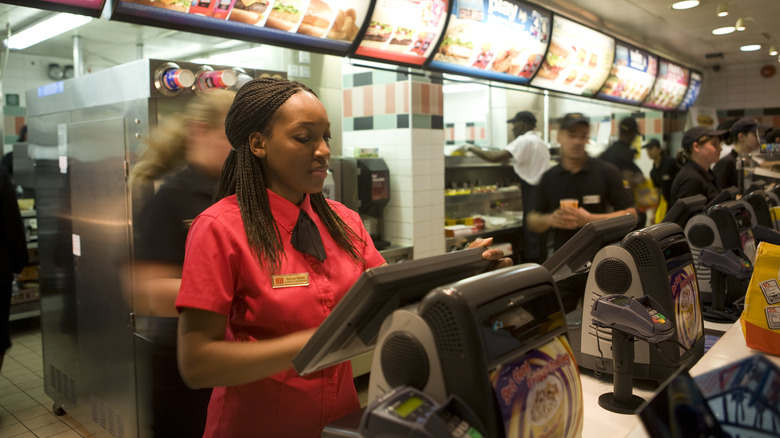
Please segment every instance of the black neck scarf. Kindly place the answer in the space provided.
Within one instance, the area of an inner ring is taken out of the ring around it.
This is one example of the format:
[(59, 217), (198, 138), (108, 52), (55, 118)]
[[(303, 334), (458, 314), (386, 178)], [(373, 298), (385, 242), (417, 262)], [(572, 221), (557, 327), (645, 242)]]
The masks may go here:
[(291, 243), (294, 248), (299, 251), (313, 256), (322, 262), (326, 259), (326, 253), (318, 230), (316, 225), (306, 212), (301, 209), (295, 226), (292, 233)]

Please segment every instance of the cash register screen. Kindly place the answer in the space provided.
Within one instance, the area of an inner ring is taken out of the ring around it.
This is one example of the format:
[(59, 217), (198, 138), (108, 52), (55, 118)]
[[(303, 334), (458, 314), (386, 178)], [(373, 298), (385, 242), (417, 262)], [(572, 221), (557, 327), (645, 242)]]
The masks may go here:
[(673, 298), (675, 319), (677, 323), (677, 330), (678, 342), (687, 349), (692, 347), (702, 336), (701, 308), (699, 298), (698, 286), (689, 247), (686, 241), (680, 241), (667, 246), (663, 251), (668, 275), (668, 279)]
[(514, 356), (523, 352), (550, 333), (565, 326), (565, 319), (560, 309), (560, 305), (554, 289), (549, 284), (529, 290), (520, 291), (513, 295), (511, 294), (500, 300), (495, 300), (481, 307), (478, 311), (478, 317), (481, 324), (483, 343), (485, 350), (488, 369), (492, 369)]

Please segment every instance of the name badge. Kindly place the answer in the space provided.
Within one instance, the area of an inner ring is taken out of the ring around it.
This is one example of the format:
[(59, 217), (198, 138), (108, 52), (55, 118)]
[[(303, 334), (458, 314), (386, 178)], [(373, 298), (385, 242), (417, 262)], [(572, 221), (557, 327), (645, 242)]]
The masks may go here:
[(589, 205), (592, 204), (599, 204), (600, 202), (600, 195), (596, 194), (597, 195), (591, 195), (583, 196), (583, 204)]
[(309, 286), (309, 273), (294, 273), (296, 274), (276, 275), (272, 275), (272, 288), (285, 288), (290, 287)]

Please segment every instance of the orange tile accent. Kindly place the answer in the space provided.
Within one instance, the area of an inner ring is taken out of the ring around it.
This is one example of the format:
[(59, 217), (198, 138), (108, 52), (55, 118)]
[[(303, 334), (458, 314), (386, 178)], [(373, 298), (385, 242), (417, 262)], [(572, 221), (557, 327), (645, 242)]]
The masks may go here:
[(396, 114), (396, 90), (395, 83), (389, 83), (385, 85), (385, 114)]
[(659, 118), (655, 119), (654, 120), (654, 133), (663, 133), (663, 119)]
[(443, 86), (440, 84), (436, 84), (436, 91), (438, 99), (437, 106), (437, 111), (436, 115), (443, 116)]
[(353, 117), (352, 89), (344, 89), (343, 92), (343, 100), (342, 111), (344, 117)]
[(374, 87), (362, 87), (363, 97), (363, 114), (360, 116), (373, 116), (374, 114), (373, 101), (373, 97)]
[(430, 84), (422, 83), (420, 87), (421, 111), (422, 114), (431, 114), (431, 107), (430, 102), (431, 98), (430, 94), (431, 90)]
[(486, 137), (486, 132), (485, 127), (481, 127), (479, 130), (479, 139), (485, 139)]

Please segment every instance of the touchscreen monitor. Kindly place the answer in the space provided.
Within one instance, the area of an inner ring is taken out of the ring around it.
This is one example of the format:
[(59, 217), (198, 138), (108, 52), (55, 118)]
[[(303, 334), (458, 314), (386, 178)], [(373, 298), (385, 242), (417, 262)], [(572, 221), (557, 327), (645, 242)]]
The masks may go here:
[(364, 272), (293, 360), (294, 367), (302, 376), (353, 358), (374, 348), (381, 324), (394, 310), (410, 305), (415, 305), (432, 289), (484, 272), (492, 264), (481, 256), (485, 248), (473, 248), (371, 269)]

